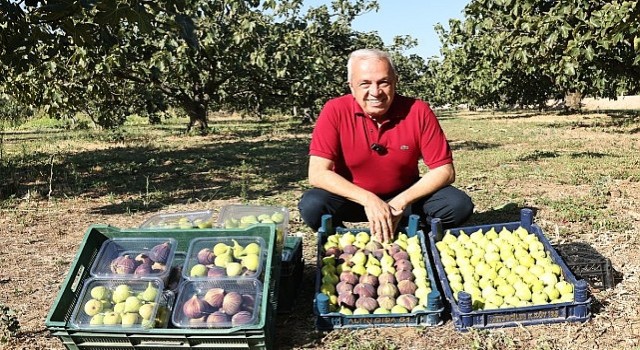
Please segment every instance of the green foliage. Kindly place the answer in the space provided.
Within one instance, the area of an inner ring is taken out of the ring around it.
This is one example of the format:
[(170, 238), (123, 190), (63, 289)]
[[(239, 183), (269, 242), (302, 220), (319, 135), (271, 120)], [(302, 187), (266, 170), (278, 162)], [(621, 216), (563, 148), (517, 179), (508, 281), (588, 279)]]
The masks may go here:
[(640, 90), (640, 38), (640, 8), (637, 1), (585, 1), (581, 0), (532, 2), (527, 0), (473, 0), (466, 6), (464, 21), (449, 20), (449, 31), (441, 25), (437, 27), (443, 47), (443, 60), (433, 63), (438, 80), (450, 88), (453, 99), (480, 106), (525, 105), (542, 106), (549, 98), (563, 96), (570, 92), (577, 92), (583, 95), (612, 98), (622, 93), (632, 94)]
[(19, 321), (15, 312), (11, 309), (3, 304), (0, 304), (0, 344), (8, 342), (10, 338), (16, 335), (20, 328)]

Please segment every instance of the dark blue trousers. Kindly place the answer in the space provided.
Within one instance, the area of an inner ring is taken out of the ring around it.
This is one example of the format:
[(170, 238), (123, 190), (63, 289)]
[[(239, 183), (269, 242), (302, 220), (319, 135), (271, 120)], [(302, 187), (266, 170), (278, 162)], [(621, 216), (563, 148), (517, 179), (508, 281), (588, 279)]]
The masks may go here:
[[(332, 222), (335, 227), (344, 226), (343, 222), (368, 222), (363, 206), (322, 189), (314, 188), (305, 192), (302, 196), (298, 206), (303, 221), (312, 229), (316, 231), (320, 228), (322, 216), (326, 214), (332, 215)], [(447, 186), (428, 196), (412, 204), (411, 213), (419, 215), (421, 223), (429, 225), (432, 218), (440, 218), (444, 228), (459, 227), (471, 216), (474, 206), (470, 197), (464, 192), (452, 186)], [(386, 200), (391, 198), (382, 198)]]

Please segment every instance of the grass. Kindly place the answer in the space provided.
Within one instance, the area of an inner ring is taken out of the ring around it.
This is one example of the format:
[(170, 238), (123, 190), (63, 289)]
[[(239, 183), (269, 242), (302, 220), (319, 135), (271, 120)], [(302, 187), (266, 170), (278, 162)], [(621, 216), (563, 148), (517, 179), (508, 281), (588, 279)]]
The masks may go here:
[[(20, 209), (41, 210), (36, 203), (43, 201), (61, 209), (86, 203), (86, 209), (97, 217), (119, 217), (148, 214), (163, 210), (193, 205), (208, 207), (227, 202), (286, 206), (292, 212), (291, 231), (307, 235), (307, 261), (313, 262), (313, 233), (301, 223), (296, 210), (299, 196), (308, 185), (306, 181), (308, 145), (312, 127), (283, 116), (272, 116), (259, 120), (216, 114), (211, 120), (211, 132), (205, 136), (183, 133), (187, 118), (173, 118), (160, 125), (149, 125), (143, 118), (133, 117), (118, 131), (65, 130), (46, 120), (29, 122), (40, 130), (5, 128), (0, 142), (0, 210), (23, 228), (38, 214), (22, 215)], [(627, 236), (637, 228), (637, 222), (625, 212), (634, 211), (640, 201), (639, 180), (640, 150), (636, 141), (640, 122), (634, 115), (622, 121), (619, 116), (595, 115), (561, 116), (553, 114), (453, 113), (442, 118), (441, 123), (453, 148), (457, 173), (456, 185), (471, 194), (477, 210), (468, 225), (519, 221), (519, 210), (524, 207), (534, 208), (537, 221), (546, 232), (559, 233), (560, 237), (567, 238), (603, 234)], [(406, 340), (391, 333), (365, 330), (354, 337), (354, 331), (331, 332), (325, 338), (312, 340), (325, 349), (406, 349)], [(455, 339), (467, 349), (499, 349), (523, 346), (513, 335), (499, 332), (473, 332)], [(556, 349), (556, 338), (542, 335), (530, 349)], [(31, 290), (26, 287), (15, 292), (20, 297)], [(428, 337), (428, 331), (418, 331), (418, 338)], [(55, 263), (64, 267), (68, 262), (56, 258)], [(57, 235), (69, 234), (63, 229), (57, 229)]]

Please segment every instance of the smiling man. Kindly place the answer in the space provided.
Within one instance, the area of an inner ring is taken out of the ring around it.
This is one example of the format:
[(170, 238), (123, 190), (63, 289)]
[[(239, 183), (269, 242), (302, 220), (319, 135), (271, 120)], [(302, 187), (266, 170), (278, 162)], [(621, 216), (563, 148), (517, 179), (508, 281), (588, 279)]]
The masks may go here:
[[(466, 221), (473, 211), (473, 204), (469, 196), (451, 185), (455, 179), (452, 151), (436, 117), (428, 104), (420, 100), (396, 94), (397, 74), (391, 58), (386, 52), (373, 49), (363, 49), (351, 52), (347, 65), (350, 94), (329, 100), (320, 113), (312, 135), (308, 174), (309, 184), (314, 187), (304, 193), (298, 205), (302, 218), (308, 226), (315, 230), (320, 227), (322, 214), (331, 214), (336, 226), (341, 226), (345, 222), (368, 222), (371, 234), (384, 242), (392, 239), (401, 220), (409, 213), (419, 214), (426, 224), (433, 218), (441, 218), (444, 227), (455, 227)], [(429, 170), (421, 175), (419, 169), (420, 158)]]

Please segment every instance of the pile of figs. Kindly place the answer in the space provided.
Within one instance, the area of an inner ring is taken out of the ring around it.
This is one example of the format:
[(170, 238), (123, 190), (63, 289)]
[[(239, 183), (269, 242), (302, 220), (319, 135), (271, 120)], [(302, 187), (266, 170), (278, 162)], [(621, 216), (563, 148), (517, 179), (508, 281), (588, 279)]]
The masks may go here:
[(264, 256), (263, 252), (264, 240), (258, 237), (254, 238), (250, 238), (245, 239), (241, 238), (227, 240), (223, 239), (219, 240), (205, 239), (198, 240), (193, 242), (190, 251), (191, 256), (188, 262), (189, 265), (183, 271), (186, 278), (208, 278), (231, 277), (254, 277), (258, 275), (262, 266)]
[(402, 314), (426, 309), (428, 295), (432, 289), (419, 236), (408, 237), (405, 233), (399, 233), (396, 239), (390, 242), (383, 243), (371, 238), (367, 232), (362, 231), (355, 234), (349, 231), (344, 233), (338, 233), (328, 236), (322, 248), (320, 275), (320, 292), (329, 296), (329, 311), (349, 315), (384, 314)]
[(155, 274), (153, 275), (163, 274), (167, 269), (167, 263), (171, 257), (172, 245), (171, 241), (167, 241), (156, 245), (147, 251), (134, 253), (128, 252), (117, 257), (111, 260), (109, 264), (110, 272), (116, 275), (142, 275), (140, 276)]
[[(259, 307), (259, 300), (255, 297), (260, 294), (255, 290), (249, 290), (236, 285), (230, 285), (226, 283), (211, 284), (203, 281), (189, 281), (182, 290), (181, 302), (178, 306), (181, 313), (174, 309), (174, 324), (180, 327), (191, 328), (225, 328), (253, 324)], [(260, 284), (256, 279), (254, 282), (256, 286)]]
[[(224, 228), (246, 228), (252, 225), (262, 223), (276, 224), (276, 242), (278, 246), (282, 246), (284, 239), (284, 230), (287, 223), (287, 216), (281, 211), (273, 211), (269, 209), (255, 210), (258, 211), (265, 211), (261, 213), (249, 213), (245, 211), (243, 206), (229, 206), (225, 211), (224, 207), (221, 214), (219, 224)], [(234, 214), (234, 208), (238, 210)]]

